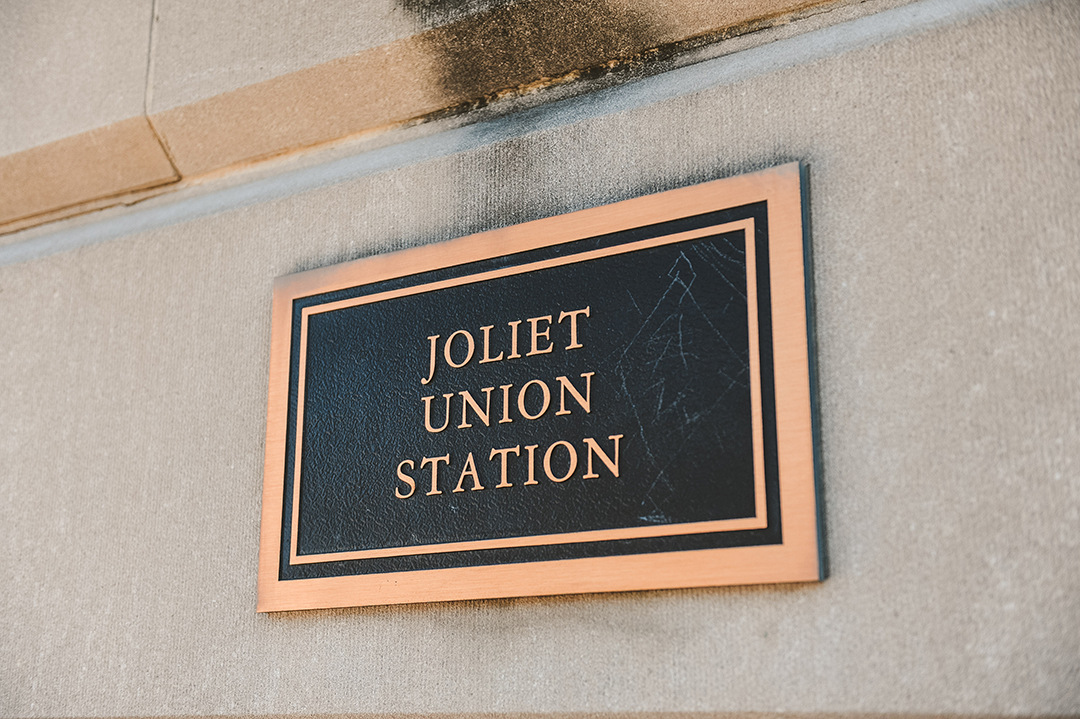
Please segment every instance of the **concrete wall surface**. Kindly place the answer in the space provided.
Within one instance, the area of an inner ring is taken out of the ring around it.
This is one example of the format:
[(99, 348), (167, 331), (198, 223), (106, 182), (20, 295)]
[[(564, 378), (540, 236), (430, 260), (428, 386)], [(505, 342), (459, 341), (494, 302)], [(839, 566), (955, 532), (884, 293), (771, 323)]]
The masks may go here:
[[(925, 0), (892, 17), (884, 14), (586, 95), (442, 132), (437, 127), (372, 153), (369, 170), (333, 176), (334, 164), (304, 166), (334, 180), (304, 185), (283, 176), (262, 195), (222, 185), (11, 238), (0, 257), (0, 572), (0, 715), (6, 717), (541, 713), (762, 713), (1026, 715), (1080, 715), (1080, 83), (1080, 2), (1057, 0), (1002, 5), (891, 35), (890, 22), (974, 3), (965, 0)], [(809, 164), (829, 578), (820, 584), (669, 591), (255, 614), (272, 281), (277, 276), (793, 161)]]

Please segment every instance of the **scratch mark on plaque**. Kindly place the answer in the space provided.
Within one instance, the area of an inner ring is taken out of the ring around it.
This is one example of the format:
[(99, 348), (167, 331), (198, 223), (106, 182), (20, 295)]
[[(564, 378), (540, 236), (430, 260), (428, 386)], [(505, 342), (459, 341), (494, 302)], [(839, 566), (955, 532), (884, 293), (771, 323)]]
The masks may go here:
[(684, 341), (683, 324), (683, 317), (681, 314), (679, 318), (678, 332), (680, 355), (685, 369), (689, 369), (689, 367), (686, 358), (686, 354)]
[(719, 236), (701, 240), (680, 250), (666, 270), (667, 281), (651, 300), (627, 288), (626, 293), (642, 322), (627, 343), (606, 358), (628, 403), (629, 434), (637, 436), (645, 465), (651, 469), (640, 490), (638, 520), (658, 524), (685, 521), (666, 509), (676, 493), (670, 479), (675, 468), (684, 473), (685, 451), (706, 431), (722, 453), (730, 441), (742, 441), (724, 429), (724, 415), (749, 400), (749, 366), (748, 335), (725, 336), (734, 327), (746, 322), (745, 251), (729, 237)]

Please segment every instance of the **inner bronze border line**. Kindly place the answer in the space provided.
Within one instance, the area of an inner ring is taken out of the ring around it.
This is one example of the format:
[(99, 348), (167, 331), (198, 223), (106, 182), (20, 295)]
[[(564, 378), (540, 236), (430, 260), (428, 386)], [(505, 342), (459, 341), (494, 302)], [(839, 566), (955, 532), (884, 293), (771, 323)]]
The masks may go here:
[[(740, 531), (766, 528), (764, 460), (756, 270), (756, 249), (754, 219), (751, 218), (670, 235), (465, 276), (307, 307), (301, 310), (296, 431), (290, 552), (290, 565), (503, 548), (508, 548), (719, 532)], [(464, 285), (627, 253), (728, 232), (737, 230), (744, 231), (747, 280), (747, 296), (750, 354), (752, 436), (755, 496), (755, 513), (753, 517), (644, 527), (634, 527), (468, 541), (305, 555), (297, 555), (308, 319), (311, 315)]]

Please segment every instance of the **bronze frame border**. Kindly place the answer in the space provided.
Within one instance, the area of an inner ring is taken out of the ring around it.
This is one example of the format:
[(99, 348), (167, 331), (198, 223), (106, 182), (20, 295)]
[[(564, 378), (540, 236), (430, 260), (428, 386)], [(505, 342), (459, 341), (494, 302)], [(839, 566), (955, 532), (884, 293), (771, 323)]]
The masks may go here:
[[(278, 278), (274, 285), (257, 612), (486, 598), (785, 582), (816, 581), (821, 578), (811, 402), (800, 165), (794, 162), (779, 167), (481, 233), (430, 246), (381, 255)], [(760, 201), (768, 202), (774, 376), (779, 485), (783, 538), (782, 544), (365, 575), (281, 581), (279, 572), (292, 307), (292, 299), (496, 257)]]
[[(298, 401), (294, 450), (293, 495), (289, 564), (305, 564), (475, 550), (679, 535), (712, 532), (763, 529), (768, 526), (766, 511), (763, 426), (760, 371), (754, 219), (746, 219), (552, 259), (523, 264), (400, 289), (306, 307), (301, 312), (299, 375), (297, 379)], [(644, 527), (632, 527), (454, 542), (306, 555), (298, 555), (299, 498), (302, 473), (303, 408), (305, 393), (307, 326), (310, 315), (458, 286), (621, 254), (737, 230), (741, 230), (746, 238), (748, 323), (750, 335), (751, 408), (754, 466), (755, 513), (752, 517)]]

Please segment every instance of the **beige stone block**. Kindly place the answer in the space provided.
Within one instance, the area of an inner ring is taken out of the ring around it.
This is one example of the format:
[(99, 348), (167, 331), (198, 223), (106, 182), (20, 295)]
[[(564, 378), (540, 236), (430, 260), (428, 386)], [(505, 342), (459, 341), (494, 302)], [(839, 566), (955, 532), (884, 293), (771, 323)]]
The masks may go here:
[(74, 0), (16, 0), (0, 3), (0, 157), (115, 123), (143, 113), (152, 0), (115, 0), (93, 3)]
[(198, 175), (232, 165), (257, 160), (292, 150), (316, 145), (434, 111), (446, 104), (426, 57), (415, 43), (408, 40), (386, 45), (157, 114), (152, 116), (182, 176)]
[(139, 116), (0, 158), (0, 233), (5, 224), (87, 202), (116, 196), (165, 184), (177, 180), (178, 176), (145, 117)]
[(477, 14), (397, 41), (153, 114), (177, 167), (184, 176), (201, 174), (419, 118), (441, 110), (487, 101), (509, 92), (522, 92), (644, 58), (651, 51), (698, 37), (746, 32), (783, 16), (831, 0), (698, 0), (687, 4), (666, 0), (527, 0)]
[[(150, 112), (162, 112), (403, 39), (431, 29), (487, 13), (507, 4), (498, 0), (441, 3), (428, 0), (329, 0), (304, 0), (270, 5), (252, 0), (158, 0), (156, 11), (153, 77)], [(527, 7), (504, 27), (507, 33), (515, 33), (515, 25), (523, 20), (534, 25), (545, 16), (552, 29), (596, 30), (598, 19), (616, 19), (610, 29), (621, 27), (614, 15), (628, 15), (655, 32), (658, 44), (699, 34), (686, 28), (714, 29), (820, 4), (820, 0), (734, 0), (726, 3), (709, 0), (616, 0), (606, 3), (517, 3)], [(554, 50), (566, 51), (566, 43)]]

